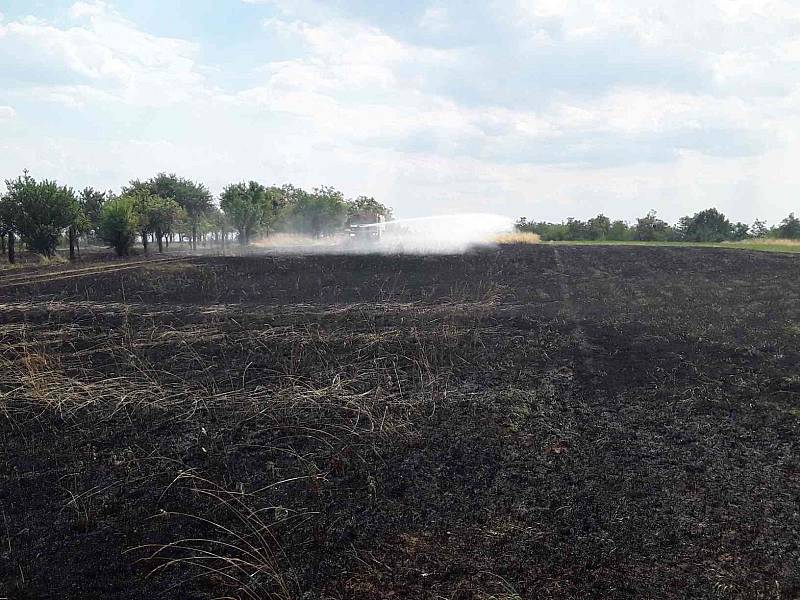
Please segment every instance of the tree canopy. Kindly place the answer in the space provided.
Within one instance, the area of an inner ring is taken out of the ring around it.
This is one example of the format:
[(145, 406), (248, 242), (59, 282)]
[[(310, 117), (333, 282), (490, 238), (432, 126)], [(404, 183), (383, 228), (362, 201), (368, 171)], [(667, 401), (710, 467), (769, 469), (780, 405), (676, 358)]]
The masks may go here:
[(342, 193), (331, 186), (323, 186), (314, 189), (311, 193), (301, 191), (295, 194), (290, 204), (286, 206), (287, 214), (286, 223), (291, 230), (317, 238), (331, 233), (341, 228), (344, 224), (347, 214), (347, 207)]
[(275, 216), (273, 209), (273, 198), (275, 192), (254, 181), (247, 183), (239, 183), (226, 186), (220, 197), (220, 207), (238, 232), (239, 240), (242, 245), (248, 244), (252, 236), (268, 226)]
[(86, 221), (88, 231), (97, 232), (99, 229), (102, 210), (104, 204), (111, 194), (99, 191), (91, 187), (86, 187), (78, 194), (78, 202)]
[(683, 239), (687, 241), (704, 242), (720, 242), (732, 238), (733, 226), (727, 218), (715, 208), (710, 208), (697, 213), (690, 217), (683, 217), (679, 222), (678, 229)]
[(778, 227), (778, 233), (781, 238), (790, 239), (800, 239), (800, 219), (797, 218), (794, 213), (790, 213), (781, 223)]
[(59, 240), (65, 229), (76, 223), (81, 213), (76, 197), (71, 188), (60, 186), (54, 181), (48, 180), (37, 181), (27, 173), (14, 180), (7, 180), (8, 198), (4, 212), (13, 224), (13, 228), (33, 251), (49, 257), (54, 254)]
[(147, 191), (150, 195), (172, 200), (178, 204), (183, 210), (187, 221), (190, 227), (192, 247), (196, 248), (199, 228), (206, 213), (212, 209), (212, 197), (205, 185), (173, 174), (168, 174), (161, 172), (147, 181), (133, 180), (123, 190), (123, 194), (143, 189)]

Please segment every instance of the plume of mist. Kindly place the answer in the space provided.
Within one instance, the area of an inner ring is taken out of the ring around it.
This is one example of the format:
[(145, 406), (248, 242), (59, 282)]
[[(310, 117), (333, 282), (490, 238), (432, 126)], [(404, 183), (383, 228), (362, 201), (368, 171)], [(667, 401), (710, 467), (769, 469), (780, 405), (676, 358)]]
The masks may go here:
[[(466, 213), (394, 220), (386, 222), (361, 225), (365, 234), (353, 237), (345, 234), (317, 239), (294, 235), (280, 234), (256, 242), (255, 247), (271, 252), (338, 253), (388, 253), (427, 254), (460, 253), (475, 247), (495, 244), (502, 235), (514, 232), (514, 220), (497, 214)], [(366, 233), (372, 229), (380, 229), (380, 236), (372, 237)]]

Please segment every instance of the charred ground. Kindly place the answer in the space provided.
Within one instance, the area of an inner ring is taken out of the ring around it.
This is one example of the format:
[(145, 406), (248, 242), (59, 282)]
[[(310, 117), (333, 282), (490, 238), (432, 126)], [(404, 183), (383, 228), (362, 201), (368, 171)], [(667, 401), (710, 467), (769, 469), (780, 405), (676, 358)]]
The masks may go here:
[(793, 256), (713, 249), (525, 246), (450, 256), (205, 257), (88, 277), (4, 287), (0, 276), (0, 518), (0, 598), (204, 598), (222, 595), (245, 598), (796, 598), (800, 593), (800, 455), (797, 445), (800, 410), (800, 262)]

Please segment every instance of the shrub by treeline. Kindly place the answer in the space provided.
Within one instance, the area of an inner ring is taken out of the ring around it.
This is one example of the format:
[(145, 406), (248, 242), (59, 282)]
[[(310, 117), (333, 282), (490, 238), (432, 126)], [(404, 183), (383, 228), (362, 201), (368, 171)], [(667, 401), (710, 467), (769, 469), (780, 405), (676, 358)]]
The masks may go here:
[(146, 181), (134, 180), (122, 188), (121, 193), (102, 192), (89, 187), (77, 193), (73, 189), (48, 180), (37, 181), (27, 171), (15, 180), (6, 180), (7, 193), (0, 199), (0, 248), (14, 263), (18, 238), (31, 250), (48, 257), (53, 255), (60, 241), (67, 237), (71, 259), (80, 251), (80, 239), (92, 237), (102, 239), (120, 255), (127, 255), (138, 239), (146, 252), (150, 241), (157, 244), (160, 253), (171, 241), (186, 239), (195, 250), (200, 240), (224, 245), (232, 234), (241, 245), (246, 245), (255, 237), (279, 231), (293, 232), (318, 237), (334, 233), (342, 228), (350, 216), (361, 213), (391, 216), (391, 210), (373, 198), (362, 196), (351, 200), (332, 187), (323, 186), (309, 191), (290, 185), (268, 187), (254, 181), (230, 184), (224, 188), (217, 205), (209, 191), (203, 184), (172, 174), (160, 173)]
[(739, 241), (747, 239), (762, 238), (800, 239), (800, 220), (792, 212), (776, 226), (768, 228), (765, 222), (757, 220), (751, 225), (738, 222), (733, 224), (717, 209), (711, 208), (689, 216), (682, 217), (676, 225), (671, 225), (657, 217), (656, 211), (651, 211), (632, 224), (619, 220), (612, 221), (602, 214), (586, 221), (570, 218), (561, 223), (533, 222), (524, 217), (520, 218), (515, 225), (519, 231), (537, 233), (544, 241), (670, 241), (705, 242)]

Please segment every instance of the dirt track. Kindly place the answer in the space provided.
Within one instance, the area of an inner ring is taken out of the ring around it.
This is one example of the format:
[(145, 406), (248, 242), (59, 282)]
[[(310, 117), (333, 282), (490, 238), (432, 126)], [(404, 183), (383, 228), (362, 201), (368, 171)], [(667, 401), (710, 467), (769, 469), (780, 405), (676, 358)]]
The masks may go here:
[(27, 285), (34, 283), (55, 282), (80, 277), (85, 277), (93, 275), (111, 273), (153, 265), (191, 260), (191, 257), (179, 257), (161, 258), (131, 261), (127, 261), (121, 264), (102, 264), (80, 268), (67, 268), (60, 270), (41, 272), (27, 272), (18, 274), (12, 271), (5, 273), (0, 273), (0, 288), (7, 287)]
[[(800, 594), (800, 430), (800, 260), (794, 256), (705, 249), (542, 246), (448, 256), (213, 257), (0, 289), (0, 440), (0, 509), (0, 598), (204, 598), (227, 594), (234, 597), (377, 598), (797, 598)], [(247, 575), (204, 554), (219, 572), (200, 572), (186, 561), (200, 553), (226, 550)], [(212, 546), (189, 542), (157, 551), (172, 541), (201, 538), (220, 541)]]

